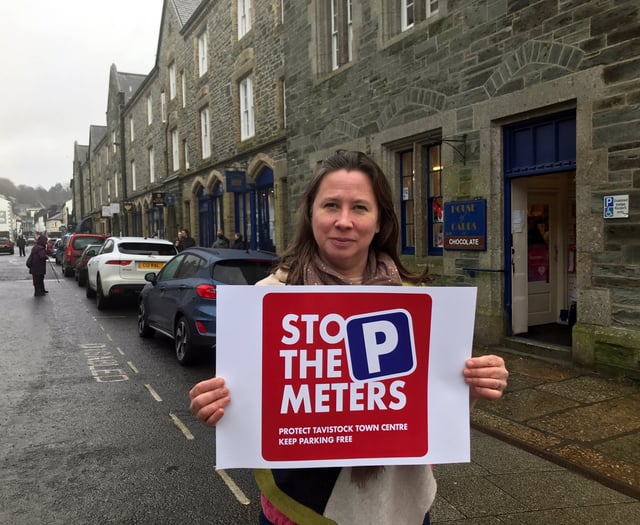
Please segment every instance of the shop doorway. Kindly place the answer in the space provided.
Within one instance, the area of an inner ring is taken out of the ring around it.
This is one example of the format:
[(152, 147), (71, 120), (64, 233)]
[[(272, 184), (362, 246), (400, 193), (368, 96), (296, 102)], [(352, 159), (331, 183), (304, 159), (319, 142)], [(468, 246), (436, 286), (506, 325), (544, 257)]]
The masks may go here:
[(519, 178), (511, 181), (511, 265), (512, 297), (511, 334), (564, 346), (571, 346), (571, 329), (576, 300), (575, 281), (575, 172), (563, 172), (554, 174)]

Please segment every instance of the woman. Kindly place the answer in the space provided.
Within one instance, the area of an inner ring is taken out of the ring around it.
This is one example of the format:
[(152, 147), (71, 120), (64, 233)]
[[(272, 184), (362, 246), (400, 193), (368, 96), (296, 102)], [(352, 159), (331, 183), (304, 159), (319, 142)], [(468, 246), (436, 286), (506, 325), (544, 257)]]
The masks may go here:
[(44, 277), (46, 273), (46, 263), (48, 259), (46, 253), (47, 237), (43, 234), (38, 237), (38, 238), (31, 252), (31, 263), (29, 271), (32, 275), (34, 288), (34, 296), (43, 296), (48, 292), (44, 287)]
[[(401, 285), (405, 282), (417, 284), (429, 280), (426, 272), (421, 275), (411, 273), (402, 265), (397, 252), (399, 227), (393, 204), (391, 189), (384, 174), (376, 163), (360, 152), (337, 151), (322, 162), (304, 194), (298, 213), (297, 231), (291, 245), (282, 256), (275, 272), (257, 284), (262, 285)], [(430, 467), (423, 465), (374, 467), (256, 470), (256, 477), (261, 493), (262, 512), (259, 523), (279, 525), (337, 523), (346, 525), (357, 524), (412, 524), (428, 523), (428, 512), (435, 498), (436, 484)], [(502, 359), (496, 356), (482, 356), (467, 360), (462, 374), (470, 388), (471, 405), (478, 399), (498, 399), (506, 386), (508, 374)], [(222, 377), (217, 377), (197, 384), (190, 392), (192, 413), (205, 425), (214, 426), (223, 416), (231, 397)]]

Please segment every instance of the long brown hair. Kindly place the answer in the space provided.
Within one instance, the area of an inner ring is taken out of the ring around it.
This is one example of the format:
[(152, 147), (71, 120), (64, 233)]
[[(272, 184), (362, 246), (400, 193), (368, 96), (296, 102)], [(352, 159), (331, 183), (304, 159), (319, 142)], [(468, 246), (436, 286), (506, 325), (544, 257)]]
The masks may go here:
[(313, 177), (305, 189), (298, 207), (296, 228), (293, 240), (281, 257), (278, 268), (288, 272), (287, 284), (302, 284), (305, 265), (317, 256), (317, 244), (314, 237), (311, 220), (313, 203), (317, 195), (321, 182), (327, 174), (343, 169), (347, 171), (361, 171), (369, 177), (378, 206), (380, 231), (373, 237), (371, 247), (377, 255), (385, 253), (392, 258), (403, 280), (412, 283), (421, 283), (430, 281), (427, 268), (422, 274), (410, 272), (401, 262), (398, 254), (399, 224), (393, 201), (391, 188), (384, 173), (377, 163), (364, 153), (356, 151), (338, 150), (320, 162)]

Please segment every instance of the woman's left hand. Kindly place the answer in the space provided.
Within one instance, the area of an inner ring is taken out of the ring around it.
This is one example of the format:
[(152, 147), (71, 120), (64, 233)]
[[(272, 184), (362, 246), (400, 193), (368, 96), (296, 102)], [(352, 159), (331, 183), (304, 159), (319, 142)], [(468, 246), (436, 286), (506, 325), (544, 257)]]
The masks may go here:
[(470, 389), (470, 399), (472, 402), (479, 399), (492, 400), (496, 400), (500, 398), (507, 386), (508, 372), (505, 366), (504, 360), (500, 357), (495, 355), (483, 355), (485, 356), (473, 357), (467, 360), (463, 372), (464, 378)]

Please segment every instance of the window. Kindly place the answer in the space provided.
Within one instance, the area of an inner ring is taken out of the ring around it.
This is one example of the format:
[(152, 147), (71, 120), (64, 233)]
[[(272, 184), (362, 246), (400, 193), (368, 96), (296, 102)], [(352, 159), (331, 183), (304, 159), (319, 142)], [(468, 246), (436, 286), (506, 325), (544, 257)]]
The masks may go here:
[(116, 153), (117, 149), (117, 144), (116, 133), (114, 130), (111, 135), (111, 138), (113, 153)]
[(171, 133), (172, 157), (172, 163), (173, 171), (178, 171), (180, 167), (179, 158), (179, 151), (178, 130), (174, 129)]
[(208, 40), (206, 30), (198, 36), (198, 68), (199, 76), (201, 77), (207, 72), (208, 60)]
[(147, 117), (148, 125), (151, 125), (153, 121), (152, 114), (152, 95), (150, 94), (148, 95), (147, 96)]
[(154, 154), (154, 150), (151, 146), (148, 150), (148, 154), (149, 174), (149, 179), (150, 183), (156, 182), (155, 181), (155, 173)]
[(439, 1), (437, 0), (426, 0), (426, 16), (427, 18), (435, 15), (438, 14), (439, 10)]
[(132, 190), (134, 193), (137, 189), (136, 178), (136, 170), (135, 161), (131, 161), (131, 170)]
[(415, 222), (414, 173), (413, 150), (410, 150), (400, 153), (400, 178), (401, 198), (400, 215), (401, 229), (402, 253), (411, 255), (415, 254)]
[(282, 126), (283, 129), (286, 129), (287, 126), (286, 115), (287, 106), (286, 101), (286, 82), (283, 78), (280, 83), (281, 110)]
[(254, 122), (253, 91), (252, 86), (252, 78), (249, 76), (241, 80), (239, 85), (240, 105), (241, 131), (241, 140), (244, 140), (255, 135)]
[(444, 233), (442, 186), (441, 144), (428, 147), (427, 180), (428, 197), (427, 202), (427, 211), (429, 231), (428, 238), (428, 251), (429, 255), (443, 255)]
[(118, 181), (118, 177), (116, 173), (114, 176), (114, 196), (117, 200), (117, 198), (119, 194)]
[(176, 78), (176, 71), (175, 62), (172, 62), (169, 67), (169, 97), (172, 101), (176, 96), (177, 91)]
[(240, 40), (251, 28), (251, 0), (238, 0), (237, 6), (238, 16), (238, 39)]
[(202, 158), (204, 159), (209, 157), (211, 153), (210, 148), (210, 142), (209, 119), (209, 108), (207, 107), (200, 111), (201, 138), (201, 144)]
[(133, 117), (129, 117), (129, 123), (130, 137), (130, 141), (133, 142), (135, 137), (134, 130), (134, 122)]
[(414, 0), (401, 0), (401, 26), (403, 31), (413, 26), (414, 24)]
[(167, 120), (166, 103), (166, 98), (165, 93), (163, 90), (161, 93), (161, 119), (164, 124)]
[(190, 168), (189, 157), (188, 143), (186, 139), (183, 139), (183, 148), (184, 162), (185, 170), (188, 170)]
[(319, 72), (324, 72), (336, 70), (353, 59), (354, 42), (353, 31), (352, 0), (318, 0), (318, 56), (319, 62), (318, 66)]
[(182, 71), (181, 74), (181, 82), (182, 102), (182, 107), (185, 108), (186, 106), (186, 80), (184, 71)]

